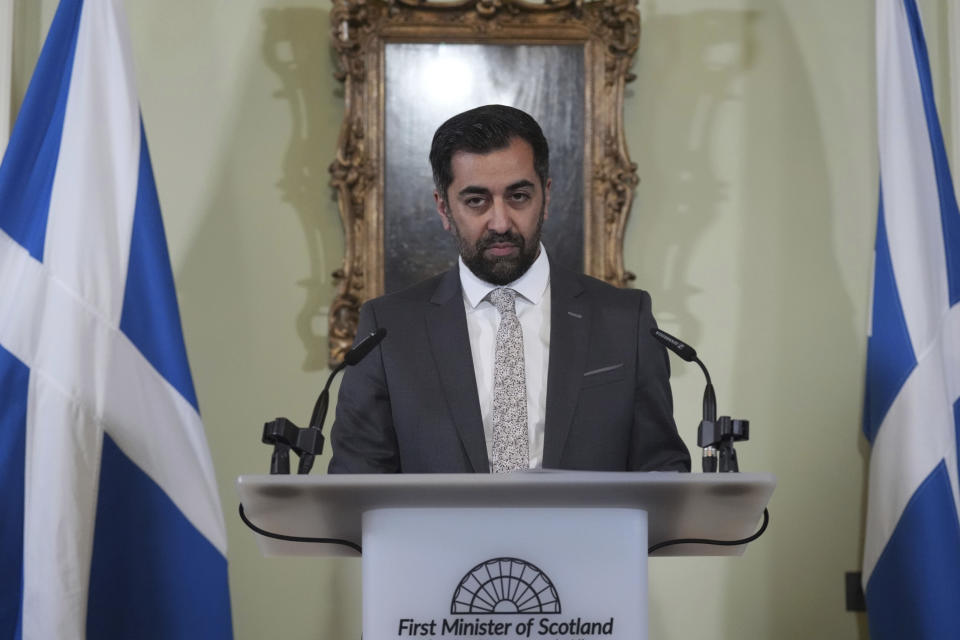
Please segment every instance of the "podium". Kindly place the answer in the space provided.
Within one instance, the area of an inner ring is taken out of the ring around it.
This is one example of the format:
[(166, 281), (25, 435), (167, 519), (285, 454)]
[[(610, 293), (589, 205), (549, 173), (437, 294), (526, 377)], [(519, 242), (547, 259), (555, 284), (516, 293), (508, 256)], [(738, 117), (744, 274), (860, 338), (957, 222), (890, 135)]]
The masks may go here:
[[(289, 536), (343, 539), (362, 547), (363, 630), (365, 640), (396, 638), (539, 638), (551, 640), (584, 640), (591, 638), (642, 640), (647, 637), (647, 548), (662, 541), (681, 538), (738, 540), (753, 534), (776, 485), (774, 476), (764, 473), (716, 474), (538, 471), (508, 474), (403, 474), (399, 475), (241, 476), (236, 484), (247, 518), (261, 529)], [(264, 555), (361, 555), (348, 546), (279, 540), (257, 535), (258, 546)], [(742, 555), (746, 547), (684, 544), (662, 548), (653, 555)]]

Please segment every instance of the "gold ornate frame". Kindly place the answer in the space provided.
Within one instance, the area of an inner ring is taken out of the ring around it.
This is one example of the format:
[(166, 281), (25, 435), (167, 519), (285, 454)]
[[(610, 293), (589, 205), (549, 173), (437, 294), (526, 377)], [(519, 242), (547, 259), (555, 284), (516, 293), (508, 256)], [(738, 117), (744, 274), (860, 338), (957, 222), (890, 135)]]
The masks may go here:
[(514, 0), (456, 0), (448, 3), (431, 0), (335, 0), (331, 14), (332, 38), (340, 62), (336, 78), (345, 84), (346, 111), (341, 129), (336, 158), (330, 167), (331, 183), (336, 190), (346, 239), (344, 265), (333, 274), (339, 290), (330, 308), (328, 335), (331, 367), (340, 362), (354, 340), (361, 303), (384, 292), (383, 222), (384, 164), (384, 43), (389, 42), (449, 42), (483, 44), (576, 44), (585, 46), (584, 191), (584, 265), (586, 273), (622, 287), (635, 278), (623, 268), (623, 234), (638, 179), (626, 147), (622, 122), (624, 85), (635, 78), (628, 72), (639, 43), (640, 19), (635, 0), (546, 0), (545, 4)]

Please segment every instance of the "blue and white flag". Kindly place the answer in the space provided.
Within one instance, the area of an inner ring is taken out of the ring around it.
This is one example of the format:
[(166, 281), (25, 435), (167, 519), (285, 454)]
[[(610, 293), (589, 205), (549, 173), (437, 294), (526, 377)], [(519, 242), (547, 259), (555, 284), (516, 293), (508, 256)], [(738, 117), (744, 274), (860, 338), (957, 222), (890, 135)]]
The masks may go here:
[(227, 577), (225, 528), (214, 475), (188, 367), (156, 190), (141, 121), (122, 0), (61, 0), (0, 169), (0, 637), (37, 640), (85, 638), (228, 638), (232, 635)]
[(880, 199), (875, 255), (871, 332), (868, 342), (864, 433), (871, 444), (868, 505), (863, 570), (871, 637), (875, 640), (954, 638), (960, 636), (956, 613), (960, 600), (960, 522), (958, 518), (958, 433), (960, 417), (960, 219), (935, 106), (930, 70), (919, 12), (915, 0), (878, 0), (876, 6)]

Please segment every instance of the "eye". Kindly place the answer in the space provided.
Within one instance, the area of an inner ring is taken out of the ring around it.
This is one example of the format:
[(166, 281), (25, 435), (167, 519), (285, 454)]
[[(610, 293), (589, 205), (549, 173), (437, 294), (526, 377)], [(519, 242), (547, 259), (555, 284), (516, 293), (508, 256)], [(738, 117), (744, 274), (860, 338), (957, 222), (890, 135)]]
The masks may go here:
[(531, 199), (531, 194), (525, 191), (517, 191), (509, 194), (508, 199), (513, 203), (517, 204), (521, 204), (525, 203)]
[(484, 197), (476, 195), (472, 195), (474, 196), (469, 196), (464, 200), (464, 204), (468, 207), (473, 208), (480, 208), (484, 206), (486, 201)]

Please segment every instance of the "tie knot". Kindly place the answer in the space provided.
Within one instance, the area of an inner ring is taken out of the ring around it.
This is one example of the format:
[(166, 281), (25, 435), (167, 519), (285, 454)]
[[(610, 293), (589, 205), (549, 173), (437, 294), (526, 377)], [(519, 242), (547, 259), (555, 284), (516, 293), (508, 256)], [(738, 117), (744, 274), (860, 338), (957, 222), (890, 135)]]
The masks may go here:
[(501, 287), (493, 290), (490, 294), (491, 301), (495, 306), (501, 316), (508, 314), (515, 314), (515, 301), (516, 293), (513, 289)]

